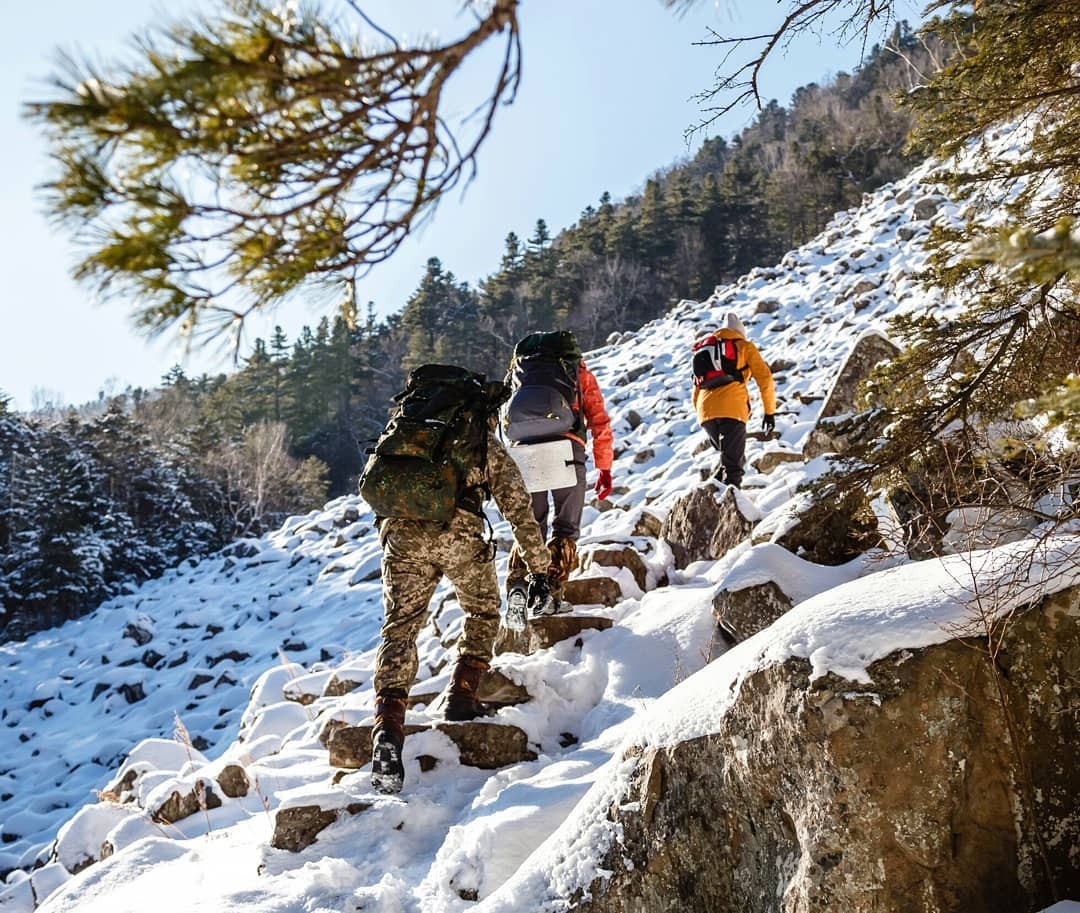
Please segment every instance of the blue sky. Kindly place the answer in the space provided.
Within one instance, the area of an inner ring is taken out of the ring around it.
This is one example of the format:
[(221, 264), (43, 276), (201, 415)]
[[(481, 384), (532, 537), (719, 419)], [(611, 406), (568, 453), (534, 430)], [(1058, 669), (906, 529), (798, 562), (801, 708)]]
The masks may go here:
[[(540, 217), (557, 233), (607, 190), (616, 200), (640, 189), (647, 175), (695, 151), (701, 136), (688, 148), (683, 130), (700, 116), (693, 94), (709, 86), (720, 57), (716, 48), (695, 47), (711, 27), (724, 34), (757, 34), (776, 25), (787, 6), (747, 0), (705, 0), (679, 18), (656, 0), (526, 0), (521, 7), (525, 77), (515, 105), (500, 112), (494, 133), (481, 155), (479, 176), (466, 190), (443, 202), (433, 220), (392, 259), (372, 273), (360, 291), (360, 301), (374, 300), (380, 315), (399, 310), (418, 283), (426, 260), (435, 255), (460, 279), (474, 283), (496, 269), (508, 231), (527, 237)], [(0, 262), (4, 277), (3, 332), (0, 336), (0, 390), (13, 398), (16, 409), (29, 409), (44, 399), (78, 404), (132, 386), (155, 386), (172, 365), (182, 362), (189, 374), (231, 369), (231, 361), (219, 353), (184, 354), (173, 337), (149, 342), (129, 329), (129, 301), (97, 302), (69, 276), (76, 252), (68, 235), (46, 222), (35, 187), (48, 177), (48, 151), (36, 128), (18, 117), (23, 102), (41, 96), (58, 48), (76, 49), (96, 59), (112, 60), (135, 30), (214, 5), (212, 0), (174, 0), (166, 6), (134, 0), (113, 0), (104, 8), (71, 0), (41, 0), (19, 5), (5, 17), (14, 40), (0, 62), (4, 143), (0, 149), (0, 167), (6, 177), (0, 189)], [(838, 49), (829, 37), (805, 39), (774, 62), (764, 87), (767, 96), (786, 103), (796, 87), (855, 67), (861, 50), (857, 42)], [(383, 25), (410, 31), (433, 26), (456, 32), (464, 28), (458, 0), (413, 0), (402, 14), (400, 4), (384, 0), (364, 4)], [(315, 326), (322, 312), (298, 302), (251, 324), (249, 336), (268, 336), (277, 323), (291, 340), (304, 324)], [(754, 113), (744, 109), (713, 128), (712, 135), (732, 136)], [(900, 0), (900, 15), (915, 21), (919, 8)]]

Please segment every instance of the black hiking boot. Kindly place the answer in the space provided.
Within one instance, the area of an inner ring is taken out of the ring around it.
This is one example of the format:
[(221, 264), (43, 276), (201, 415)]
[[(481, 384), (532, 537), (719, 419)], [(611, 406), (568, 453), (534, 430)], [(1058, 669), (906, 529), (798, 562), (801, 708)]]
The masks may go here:
[(395, 795), (402, 791), (404, 780), (404, 767), (402, 758), (403, 740), (399, 740), (390, 731), (382, 731), (375, 736), (373, 747), (371, 780), (373, 788), (382, 794)]
[(371, 780), (373, 788), (384, 794), (397, 794), (402, 790), (404, 779), (403, 752), (406, 699), (403, 693), (394, 688), (376, 696), (375, 719), (372, 736), (372, 769)]
[(507, 594), (507, 608), (504, 622), (507, 629), (517, 632), (525, 630), (527, 622), (527, 588), (524, 580), (516, 580), (508, 583)]

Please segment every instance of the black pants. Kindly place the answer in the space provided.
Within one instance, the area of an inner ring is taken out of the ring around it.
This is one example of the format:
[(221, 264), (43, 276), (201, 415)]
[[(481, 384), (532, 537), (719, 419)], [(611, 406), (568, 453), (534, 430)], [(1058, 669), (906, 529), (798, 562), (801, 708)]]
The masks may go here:
[(746, 443), (746, 423), (737, 419), (727, 418), (718, 418), (705, 421), (702, 426), (715, 449), (721, 452), (721, 467), (723, 471), (723, 479), (719, 470), (715, 475), (716, 478), (736, 488), (740, 487), (744, 472), (745, 447)]

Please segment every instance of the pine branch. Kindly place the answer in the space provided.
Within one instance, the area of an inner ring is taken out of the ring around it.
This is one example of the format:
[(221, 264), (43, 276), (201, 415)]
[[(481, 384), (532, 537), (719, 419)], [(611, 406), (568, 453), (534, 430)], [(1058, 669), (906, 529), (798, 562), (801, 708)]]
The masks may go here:
[[(124, 295), (138, 301), (137, 322), (151, 334), (176, 326), (188, 337), (209, 322), (211, 334), (236, 330), (248, 314), (277, 303), (301, 288), (355, 279), (389, 258), (450, 190), (475, 177), (477, 153), (491, 131), (498, 108), (513, 101), (521, 72), (516, 0), (497, 0), (463, 37), (442, 45), (406, 47), (372, 22), (355, 1), (348, 6), (375, 34), (382, 45), (372, 49), (344, 36), (345, 30), (309, 10), (300, 21), (288, 18), (269, 0), (231, 0), (221, 17), (157, 30), (135, 42), (135, 64), (105, 72), (68, 58), (53, 81), (58, 98), (27, 105), (27, 116), (42, 125), (53, 147), (60, 174), (45, 187), (48, 211), (86, 248), (75, 274), (103, 295)], [(505, 43), (487, 96), (461, 124), (449, 124), (444, 115), (447, 90), (469, 56), (499, 34)]]

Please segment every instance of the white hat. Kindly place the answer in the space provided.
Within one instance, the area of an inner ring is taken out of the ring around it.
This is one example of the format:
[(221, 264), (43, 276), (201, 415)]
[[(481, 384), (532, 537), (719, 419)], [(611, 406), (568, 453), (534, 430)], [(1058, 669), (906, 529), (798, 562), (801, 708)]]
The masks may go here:
[(728, 312), (726, 316), (724, 328), (728, 330), (734, 331), (744, 338), (746, 338), (746, 330), (738, 315), (734, 312)]

